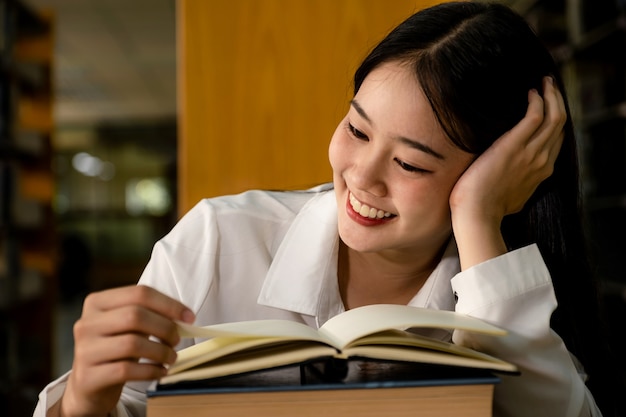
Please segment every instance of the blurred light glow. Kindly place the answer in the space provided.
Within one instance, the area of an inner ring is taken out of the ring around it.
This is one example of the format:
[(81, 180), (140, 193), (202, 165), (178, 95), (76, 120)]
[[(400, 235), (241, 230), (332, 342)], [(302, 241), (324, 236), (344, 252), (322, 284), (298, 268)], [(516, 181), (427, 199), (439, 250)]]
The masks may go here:
[(126, 209), (129, 214), (134, 215), (146, 214), (155, 215), (164, 215), (171, 208), (172, 200), (164, 179), (158, 178), (150, 178), (132, 179), (127, 183), (125, 195), (126, 199)]
[(86, 152), (78, 152), (72, 159), (72, 165), (75, 170), (88, 177), (97, 177), (106, 181), (111, 180), (115, 174), (115, 166), (110, 162), (101, 160), (101, 159)]

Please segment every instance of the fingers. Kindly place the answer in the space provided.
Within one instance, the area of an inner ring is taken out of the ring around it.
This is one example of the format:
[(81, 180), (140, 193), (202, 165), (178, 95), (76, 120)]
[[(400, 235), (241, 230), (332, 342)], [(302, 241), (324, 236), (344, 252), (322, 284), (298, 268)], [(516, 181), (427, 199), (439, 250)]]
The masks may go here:
[[(72, 370), (74, 379), (80, 383), (83, 383), (85, 388), (89, 391), (89, 396), (95, 397), (95, 393), (96, 389), (88, 389), (91, 388), (110, 387), (118, 385), (122, 385), (129, 381), (138, 381), (157, 380), (166, 375), (166, 369), (159, 364), (153, 363), (141, 363), (129, 361), (115, 361), (88, 368), (77, 368)], [(92, 384), (89, 381), (98, 381), (98, 385)], [(114, 402), (118, 401), (117, 397)]]
[[(544, 77), (543, 84), (543, 90), (542, 106), (539, 110), (537, 104), (532, 108), (529, 104), (529, 111), (535, 112), (535, 117), (541, 120), (541, 124), (529, 139), (527, 145), (530, 155), (535, 155), (532, 159), (539, 175), (542, 180), (551, 176), (554, 170), (554, 164), (560, 152), (564, 137), (564, 133), (563, 128), (567, 119), (567, 114), (565, 105), (562, 94), (555, 85), (552, 77)], [(538, 94), (535, 94), (534, 103), (539, 103)], [(537, 113), (540, 109), (541, 113)]]
[(525, 117), (529, 119), (529, 124), (536, 124), (537, 128), (535, 134), (529, 137), (529, 142), (538, 140), (542, 142), (548, 141), (556, 137), (561, 133), (566, 121), (567, 117), (563, 96), (555, 85), (552, 77), (544, 77), (543, 84), (543, 98), (533, 89), (529, 94), (529, 105), (527, 113)]
[(527, 158), (526, 166), (538, 174), (541, 180), (545, 179), (551, 175), (564, 138), (563, 128), (567, 119), (567, 114), (563, 96), (555, 85), (552, 77), (543, 77), (543, 97), (535, 90), (530, 90), (528, 96), (528, 108), (525, 116), (519, 123), (500, 139), (508, 142), (510, 149), (523, 149)]
[(180, 320), (191, 323), (194, 319), (193, 313), (183, 304), (147, 286), (138, 285), (134, 286), (117, 288), (98, 293), (91, 294), (86, 298), (83, 309), (83, 317), (87, 317), (92, 314), (107, 311), (114, 310), (124, 306), (135, 305), (141, 306), (173, 320)]
[(566, 121), (567, 115), (564, 100), (562, 95), (554, 83), (554, 79), (551, 77), (544, 77), (543, 83), (545, 107), (545, 118), (558, 129), (563, 127)]
[[(105, 342), (105, 346), (113, 340), (125, 342), (121, 347), (127, 347), (132, 343), (136, 351), (121, 354), (118, 349), (110, 348), (109, 352), (119, 359), (132, 358), (147, 358), (162, 362), (164, 357), (172, 355), (171, 347), (175, 346), (180, 340), (174, 320), (193, 321), (193, 313), (181, 303), (149, 287), (143, 286), (132, 286), (113, 289), (91, 294), (85, 300), (82, 317), (74, 324), (74, 336), (76, 341), (91, 340), (100, 340)], [(92, 349), (87, 352), (84, 357), (93, 357), (92, 364), (99, 363), (111, 359), (105, 355), (89, 355), (98, 351)], [(147, 342), (150, 336), (157, 338), (169, 352), (154, 353), (155, 344)], [(132, 336), (132, 340), (125, 335)], [(83, 346), (92, 346), (88, 343)]]
[(544, 94), (545, 110), (544, 123), (546, 126), (546, 144), (549, 154), (549, 160), (554, 162), (560, 150), (564, 136), (563, 129), (567, 119), (567, 113), (563, 97), (561, 93), (555, 85), (552, 77), (544, 77)]
[(528, 105), (526, 113), (522, 119), (510, 130), (497, 139), (495, 143), (498, 143), (498, 146), (509, 149), (510, 152), (514, 152), (515, 149), (526, 148), (532, 141), (537, 142), (536, 137), (539, 134), (544, 122), (544, 100), (535, 89), (529, 91), (528, 96)]
[(92, 366), (99, 365), (104, 365), (118, 361), (131, 364), (136, 363), (141, 359), (146, 363), (158, 366), (162, 368), (161, 364), (169, 365), (175, 361), (177, 355), (173, 348), (153, 340), (133, 334), (124, 334), (118, 336), (102, 339), (96, 344), (90, 344), (78, 345), (75, 349), (75, 360), (80, 361), (82, 363), (88, 363)]
[(153, 311), (139, 305), (128, 305), (112, 310), (105, 311), (100, 313), (82, 317), (74, 326), (74, 336), (76, 340), (94, 337), (110, 337), (126, 333), (130, 333), (146, 337), (151, 336), (158, 338), (161, 342), (170, 346), (174, 346), (180, 341), (175, 322)]
[(97, 293), (90, 294), (85, 300), (82, 318), (74, 325), (74, 335), (77, 340), (93, 337), (113, 336), (125, 333), (141, 334), (146, 337), (153, 336), (169, 346), (174, 346), (178, 343), (179, 338), (174, 320), (193, 321), (193, 313), (185, 306), (179, 302), (149, 287), (143, 286), (131, 286), (118, 288)]
[(562, 94), (555, 85), (552, 77), (544, 77), (543, 82), (543, 97), (534, 89), (529, 91), (528, 98), (529, 103), (527, 111), (524, 118), (511, 131), (517, 130), (521, 137), (525, 137), (528, 143), (537, 141), (538, 140), (544, 142), (553, 138), (561, 132), (567, 119), (567, 114)]
[(194, 321), (194, 315), (188, 308), (179, 302), (147, 286), (128, 286), (90, 294), (85, 300), (81, 317), (74, 325), (74, 334), (75, 344), (72, 371), (64, 394), (62, 407), (70, 414), (81, 415), (91, 415), (104, 414), (113, 408), (119, 399), (123, 386), (127, 381), (160, 379), (165, 373), (167, 366), (175, 361), (176, 355), (174, 348), (179, 340), (175, 320), (190, 322)]

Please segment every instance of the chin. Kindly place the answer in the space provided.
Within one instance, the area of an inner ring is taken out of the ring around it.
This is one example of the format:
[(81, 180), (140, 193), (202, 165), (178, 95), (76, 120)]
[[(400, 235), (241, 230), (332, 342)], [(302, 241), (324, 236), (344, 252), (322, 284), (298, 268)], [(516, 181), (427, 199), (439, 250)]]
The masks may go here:
[(355, 251), (364, 253), (371, 252), (376, 252), (384, 249), (381, 244), (381, 239), (371, 235), (365, 237), (363, 233), (354, 233), (353, 231), (342, 229), (340, 225), (339, 230), (339, 236), (341, 240), (346, 246)]

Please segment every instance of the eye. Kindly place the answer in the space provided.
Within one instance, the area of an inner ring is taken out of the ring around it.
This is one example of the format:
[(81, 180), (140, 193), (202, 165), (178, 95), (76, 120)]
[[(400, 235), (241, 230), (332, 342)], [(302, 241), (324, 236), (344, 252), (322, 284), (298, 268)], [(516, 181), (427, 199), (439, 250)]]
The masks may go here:
[(350, 132), (355, 138), (363, 140), (368, 140), (368, 137), (362, 132), (354, 127), (352, 124), (348, 123), (348, 128)]
[(394, 158), (394, 161), (404, 170), (408, 172), (415, 173), (427, 173), (431, 171), (416, 167), (413, 166), (403, 162), (397, 158)]

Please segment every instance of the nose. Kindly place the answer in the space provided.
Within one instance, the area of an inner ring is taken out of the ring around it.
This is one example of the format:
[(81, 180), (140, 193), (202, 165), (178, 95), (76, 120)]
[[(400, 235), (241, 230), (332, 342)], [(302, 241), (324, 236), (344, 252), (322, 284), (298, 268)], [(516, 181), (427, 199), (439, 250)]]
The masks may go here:
[(370, 151), (364, 151), (355, 153), (352, 168), (350, 173), (351, 185), (358, 190), (372, 195), (378, 197), (384, 197), (387, 193), (387, 189), (385, 177), (385, 166), (383, 157)]

